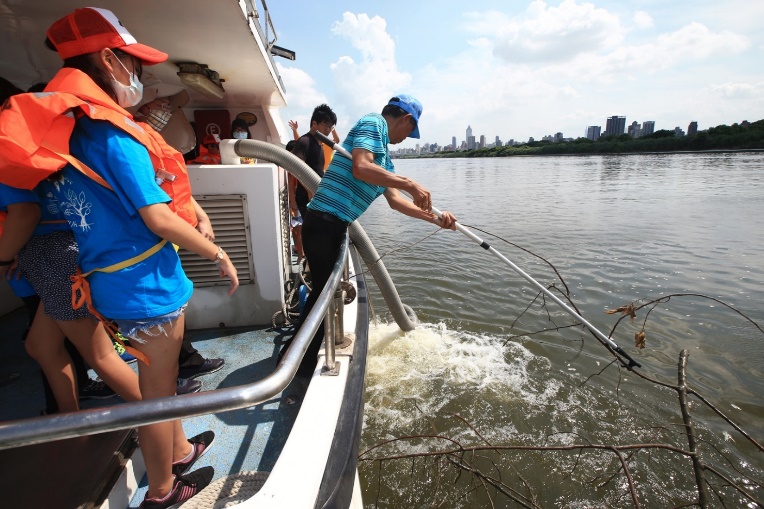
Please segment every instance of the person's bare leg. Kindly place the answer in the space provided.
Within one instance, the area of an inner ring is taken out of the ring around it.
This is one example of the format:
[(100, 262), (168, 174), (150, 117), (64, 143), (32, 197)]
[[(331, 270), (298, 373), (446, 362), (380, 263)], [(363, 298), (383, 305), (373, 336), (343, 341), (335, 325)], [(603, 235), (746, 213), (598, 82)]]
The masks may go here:
[(51, 388), (60, 412), (68, 412), (77, 411), (79, 408), (75, 375), (71, 359), (64, 346), (64, 334), (57, 324), (51, 317), (44, 314), (44, 305), (40, 303), (25, 342), (25, 348), (29, 355), (38, 362)]
[[(182, 422), (179, 418), (172, 422), (174, 423), (173, 434), (173, 463), (181, 460), (187, 457), (193, 449), (193, 446), (189, 443), (182, 426)], [(166, 331), (173, 336), (177, 336), (178, 345), (181, 344), (184, 336), (185, 328), (185, 314), (183, 314), (174, 322), (172, 330)], [(177, 353), (174, 359), (178, 359)]]
[[(182, 316), (171, 324), (163, 324), (164, 334), (156, 327), (150, 331), (151, 334), (139, 333), (139, 337), (146, 342), (133, 341), (133, 346), (148, 358), (149, 366), (139, 362), (139, 384), (144, 400), (171, 396), (175, 394), (177, 382), (178, 360), (183, 330)], [(146, 498), (161, 498), (167, 495), (172, 488), (173, 478), (171, 466), (177, 452), (180, 460), (190, 452), (190, 446), (183, 432), (180, 420), (139, 427), (139, 439), (146, 466), (149, 488)], [(185, 450), (186, 455), (180, 456), (181, 448)]]
[(90, 366), (107, 385), (127, 401), (137, 401), (141, 399), (141, 393), (136, 373), (119, 357), (114, 348), (112, 342), (101, 323), (89, 318), (84, 318), (76, 320), (56, 322)]

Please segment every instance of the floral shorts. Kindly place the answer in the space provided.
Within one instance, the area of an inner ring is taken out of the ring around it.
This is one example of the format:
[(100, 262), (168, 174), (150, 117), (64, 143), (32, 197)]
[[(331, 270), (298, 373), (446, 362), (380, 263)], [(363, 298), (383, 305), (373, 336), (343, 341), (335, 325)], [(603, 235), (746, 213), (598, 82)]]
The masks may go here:
[(75, 311), (72, 307), (72, 283), (69, 277), (76, 274), (78, 253), (78, 246), (71, 231), (59, 231), (43, 235), (32, 236), (25, 246), (20, 251), (18, 255), (19, 268), (22, 274), (31, 284), (44, 306), (45, 314), (59, 321), (70, 321), (92, 316), (85, 305)]

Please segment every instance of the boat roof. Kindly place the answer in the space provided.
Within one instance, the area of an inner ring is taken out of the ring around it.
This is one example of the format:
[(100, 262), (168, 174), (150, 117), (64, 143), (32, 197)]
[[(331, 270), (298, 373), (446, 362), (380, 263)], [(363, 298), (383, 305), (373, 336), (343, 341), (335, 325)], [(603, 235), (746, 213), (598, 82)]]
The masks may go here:
[(37, 83), (49, 81), (61, 66), (61, 58), (44, 45), (46, 31), (53, 22), (79, 7), (98, 7), (111, 10), (138, 41), (170, 54), (167, 62), (145, 68), (143, 81), (147, 83), (147, 74), (151, 73), (162, 82), (180, 86), (177, 62), (194, 62), (207, 65), (221, 76), (226, 93), (222, 99), (209, 98), (189, 89), (192, 101), (185, 107), (231, 109), (258, 106), (277, 109), (286, 105), (284, 87), (270, 51), (276, 36), (265, 3), (257, 10), (254, 0), (133, 0), (127, 2), (115, 0), (88, 0), (85, 4), (68, 0), (1, 0), (0, 5), (0, 75), (24, 90)]

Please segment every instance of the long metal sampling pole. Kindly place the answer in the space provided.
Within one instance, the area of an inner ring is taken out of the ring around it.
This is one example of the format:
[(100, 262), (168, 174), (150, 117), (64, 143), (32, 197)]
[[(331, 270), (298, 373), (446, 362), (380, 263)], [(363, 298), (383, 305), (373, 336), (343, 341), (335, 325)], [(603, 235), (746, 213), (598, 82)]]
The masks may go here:
[[(636, 361), (620, 347), (609, 337), (604, 334), (567, 304), (528, 274), (486, 242), (472, 232), (467, 228), (457, 222), (456, 227), (459, 231), (508, 265), (513, 270), (546, 296), (552, 300), (577, 319), (593, 334), (601, 341), (609, 346), (616, 352), (628, 360), (627, 368), (638, 367), (642, 365)], [(321, 141), (331, 147), (343, 156), (352, 160), (352, 155), (343, 147), (319, 132), (315, 132), (315, 136)], [(433, 206), (432, 211), (440, 218), (442, 215), (441, 211)]]

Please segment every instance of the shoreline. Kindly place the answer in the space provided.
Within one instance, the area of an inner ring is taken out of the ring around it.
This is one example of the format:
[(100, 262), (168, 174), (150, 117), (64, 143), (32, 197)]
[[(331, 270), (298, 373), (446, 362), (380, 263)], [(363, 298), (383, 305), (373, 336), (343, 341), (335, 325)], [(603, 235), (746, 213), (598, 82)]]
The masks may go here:
[(697, 150), (659, 151), (617, 152), (566, 153), (550, 154), (539, 153), (537, 154), (518, 154), (496, 155), (478, 155), (466, 156), (468, 155), (441, 156), (437, 153), (430, 155), (410, 155), (391, 157), (393, 159), (434, 159), (461, 158), (465, 159), (480, 158), (524, 157), (559, 157), (564, 156), (573, 157), (592, 156), (599, 155), (603, 156), (608, 155), (618, 156), (637, 155), (687, 154), (726, 153), (747, 153), (764, 152), (764, 148), (755, 148), (753, 149), (719, 149)]

